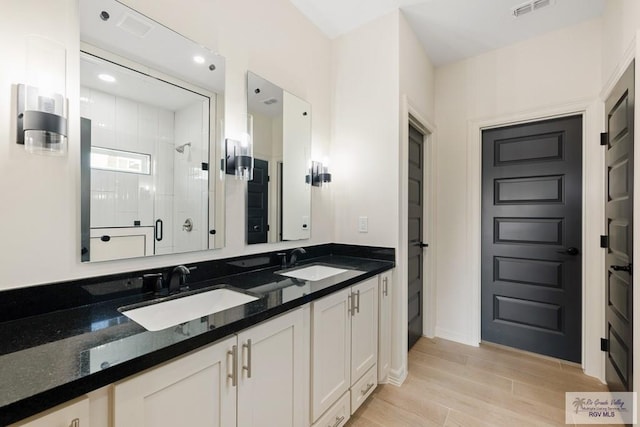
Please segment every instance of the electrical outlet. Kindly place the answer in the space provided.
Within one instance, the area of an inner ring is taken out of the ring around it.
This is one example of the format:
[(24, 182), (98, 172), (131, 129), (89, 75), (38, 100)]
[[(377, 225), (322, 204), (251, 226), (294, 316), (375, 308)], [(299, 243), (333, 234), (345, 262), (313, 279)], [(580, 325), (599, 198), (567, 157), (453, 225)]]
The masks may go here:
[(368, 231), (368, 217), (366, 216), (360, 216), (358, 222), (358, 231), (361, 233), (367, 233)]

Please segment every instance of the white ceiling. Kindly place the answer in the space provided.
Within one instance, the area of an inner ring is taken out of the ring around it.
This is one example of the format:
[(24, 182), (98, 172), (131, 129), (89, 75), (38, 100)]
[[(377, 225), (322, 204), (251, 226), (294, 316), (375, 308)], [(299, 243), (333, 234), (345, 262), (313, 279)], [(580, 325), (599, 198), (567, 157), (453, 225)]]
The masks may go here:
[(526, 2), (526, 0), (289, 0), (330, 38), (335, 38), (396, 9), (401, 9), (420, 40), (427, 54), (435, 66), (442, 65), (515, 43), (538, 35), (582, 22), (602, 15), (607, 0), (555, 0), (552, 5), (517, 18), (513, 16), (512, 9)]

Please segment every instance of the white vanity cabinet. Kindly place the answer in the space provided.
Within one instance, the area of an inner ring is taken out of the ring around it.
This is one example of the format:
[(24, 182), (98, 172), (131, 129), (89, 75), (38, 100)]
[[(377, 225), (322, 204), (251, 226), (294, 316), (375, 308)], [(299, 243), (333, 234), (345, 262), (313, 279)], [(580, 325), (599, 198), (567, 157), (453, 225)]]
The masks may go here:
[(118, 427), (165, 427), (183, 425), (192, 427), (203, 426), (285, 426), (295, 427), (303, 425), (308, 416), (308, 386), (309, 310), (306, 306), (260, 324), (215, 344), (116, 384), (113, 393), (114, 425)]
[[(317, 425), (321, 416), (327, 411), (334, 412), (336, 403), (344, 402), (346, 393), (352, 392), (351, 400), (353, 404), (353, 392), (361, 396), (356, 400), (361, 403), (371, 392), (377, 383), (377, 371), (376, 367), (378, 347), (378, 277), (373, 277), (358, 284), (313, 302), (311, 326), (312, 330), (311, 365), (312, 421)], [(371, 372), (376, 373), (373, 386), (369, 387), (365, 385), (366, 393), (353, 389), (365, 376), (369, 377)], [(339, 420), (338, 426), (347, 421), (340, 416), (329, 418)], [(352, 403), (350, 413), (356, 411)]]
[(309, 392), (309, 305), (241, 332), (238, 336), (238, 418), (237, 427), (256, 427), (260, 426), (297, 427), (307, 425)]
[(378, 383), (384, 383), (388, 382), (388, 378), (391, 362), (391, 322), (392, 300), (392, 270), (379, 274), (379, 302), (378, 325), (378, 360), (377, 364), (378, 370)]
[(232, 383), (233, 369), (233, 348), (237, 349), (235, 336), (157, 367), (116, 384), (113, 393), (114, 425), (118, 427), (171, 427), (180, 425), (197, 426), (231, 426), (236, 424), (236, 389)]
[(54, 408), (50, 410), (12, 425), (9, 427), (89, 427), (90, 402), (88, 397), (84, 396)]

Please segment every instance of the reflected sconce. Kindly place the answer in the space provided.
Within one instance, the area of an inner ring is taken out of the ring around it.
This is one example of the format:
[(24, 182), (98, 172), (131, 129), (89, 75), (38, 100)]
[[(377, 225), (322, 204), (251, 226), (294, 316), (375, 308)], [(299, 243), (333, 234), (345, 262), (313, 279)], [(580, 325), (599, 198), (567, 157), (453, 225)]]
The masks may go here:
[(328, 167), (321, 162), (316, 161), (312, 161), (311, 172), (311, 185), (318, 187), (326, 186), (330, 183), (332, 179), (331, 175), (328, 171)]
[(17, 137), (16, 144), (24, 145), (26, 152), (60, 156), (65, 155), (67, 151), (67, 102), (63, 95), (55, 93), (47, 93), (36, 87), (19, 84), (17, 88)]
[(251, 144), (227, 138), (225, 141), (226, 161), (226, 174), (231, 175), (235, 175), (236, 179), (245, 180), (249, 181), (253, 179), (253, 161), (252, 148)]
[(254, 164), (253, 153), (253, 115), (246, 115), (246, 126), (247, 132), (243, 134), (241, 140), (235, 140), (229, 138), (225, 139), (225, 171), (227, 175), (235, 175), (236, 179), (250, 181), (253, 179), (253, 168)]

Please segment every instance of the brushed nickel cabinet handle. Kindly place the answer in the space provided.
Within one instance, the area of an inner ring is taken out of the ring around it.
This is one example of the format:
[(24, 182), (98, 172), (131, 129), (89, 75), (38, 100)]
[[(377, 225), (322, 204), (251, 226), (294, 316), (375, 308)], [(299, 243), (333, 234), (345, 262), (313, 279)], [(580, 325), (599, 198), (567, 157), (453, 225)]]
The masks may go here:
[(335, 424), (332, 425), (334, 426), (328, 426), (331, 427), (338, 427), (340, 424), (345, 418), (345, 416), (340, 416), (342, 417), (336, 417)]
[(80, 427), (80, 422), (79, 418), (76, 418), (72, 420), (70, 425), (68, 426), (71, 427)]
[(247, 343), (243, 344), (243, 354), (245, 348), (247, 351), (247, 365), (243, 366), (243, 370), (247, 370), (247, 378), (251, 378), (252, 371), (251, 362), (252, 357), (251, 356), (251, 351), (252, 343), (251, 339), (247, 339)]
[(383, 294), (385, 297), (388, 296), (388, 277), (384, 277), (383, 282)]
[(360, 290), (359, 290), (355, 292), (356, 296), (356, 302), (357, 300), (356, 307), (356, 312), (359, 313), (360, 311)]
[(349, 313), (352, 317), (354, 315), (353, 296), (354, 295), (350, 294), (348, 296), (348, 302), (347, 307), (348, 315)]
[(361, 390), (361, 394), (364, 395), (376, 384), (373, 383), (369, 383), (362, 389)]
[(231, 364), (231, 373), (227, 374), (227, 377), (231, 379), (232, 385), (233, 387), (237, 386), (237, 370), (238, 365), (237, 354), (237, 345), (233, 345), (231, 350), (227, 351), (227, 355), (231, 356), (232, 359)]

